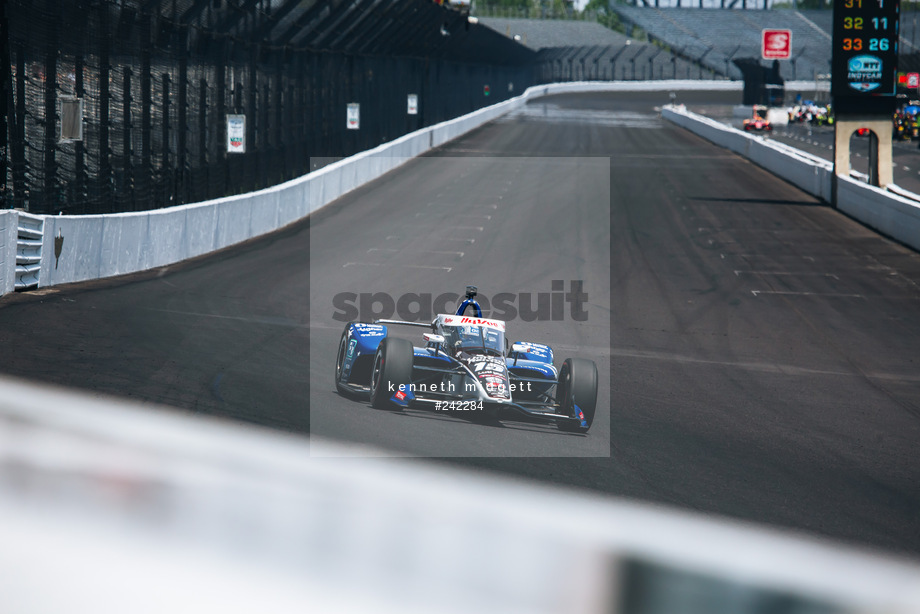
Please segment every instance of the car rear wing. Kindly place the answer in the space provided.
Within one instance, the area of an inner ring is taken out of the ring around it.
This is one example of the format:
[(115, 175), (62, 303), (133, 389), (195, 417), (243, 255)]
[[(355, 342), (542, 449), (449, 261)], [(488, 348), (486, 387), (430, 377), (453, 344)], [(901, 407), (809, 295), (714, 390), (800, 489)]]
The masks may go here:
[(431, 323), (417, 322), (411, 322), (395, 320), (385, 319), (378, 319), (373, 322), (375, 324), (400, 325), (413, 326), (418, 327), (431, 328), (432, 324)]

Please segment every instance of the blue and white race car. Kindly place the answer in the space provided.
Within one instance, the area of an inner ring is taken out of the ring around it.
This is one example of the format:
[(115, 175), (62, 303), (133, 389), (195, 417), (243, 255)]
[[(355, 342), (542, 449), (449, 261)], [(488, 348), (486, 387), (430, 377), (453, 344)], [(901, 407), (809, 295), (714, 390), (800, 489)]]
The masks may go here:
[[(431, 323), (378, 320), (372, 323), (350, 322), (343, 331), (338, 349), (335, 370), (336, 389), (343, 395), (367, 398), (376, 408), (429, 407), (439, 411), (461, 411), (470, 416), (494, 420), (513, 414), (555, 423), (562, 431), (586, 433), (595, 417), (598, 377), (596, 363), (587, 359), (567, 358), (558, 369), (554, 366), (553, 350), (547, 345), (526, 342), (508, 343), (505, 338), (505, 321), (484, 318), (476, 297), (476, 288), (469, 285), (464, 299), (455, 314), (438, 314)], [(423, 334), (425, 347), (414, 347), (408, 340), (388, 336), (388, 325), (424, 327), (429, 330)], [(467, 308), (472, 308), (474, 315), (466, 315)]]

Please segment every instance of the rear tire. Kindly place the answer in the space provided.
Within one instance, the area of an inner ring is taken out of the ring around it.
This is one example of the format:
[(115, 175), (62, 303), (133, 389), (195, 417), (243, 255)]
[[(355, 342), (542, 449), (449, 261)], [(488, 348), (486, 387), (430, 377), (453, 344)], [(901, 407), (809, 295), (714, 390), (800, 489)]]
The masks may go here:
[(561, 407), (561, 413), (576, 418), (576, 404), (581, 411), (587, 426), (582, 426), (574, 420), (557, 423), (559, 429), (568, 432), (586, 433), (592, 425), (595, 415), (597, 396), (597, 385), (598, 377), (596, 364), (592, 360), (577, 358), (567, 358), (560, 369), (556, 393), (556, 398)]
[(395, 393), (390, 390), (390, 383), (396, 390), (400, 384), (410, 385), (411, 381), (414, 351), (411, 343), (405, 339), (386, 337), (381, 341), (374, 358), (374, 362), (371, 374), (370, 393), (370, 399), (372, 406), (379, 409), (400, 408), (400, 406), (392, 402), (391, 398)]

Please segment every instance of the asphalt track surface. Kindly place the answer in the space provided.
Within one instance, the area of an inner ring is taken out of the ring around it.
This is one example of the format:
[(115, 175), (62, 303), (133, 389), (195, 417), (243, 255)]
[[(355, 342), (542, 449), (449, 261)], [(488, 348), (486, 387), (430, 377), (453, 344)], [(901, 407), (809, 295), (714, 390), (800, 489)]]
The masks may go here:
[[(920, 367), (920, 256), (849, 219), (761, 169), (659, 118), (653, 108), (665, 101), (657, 94), (554, 96), (531, 104), (525, 113), (486, 126), (344, 198), (310, 221), (243, 246), (156, 272), (0, 298), (0, 363), (7, 374), (174, 405), (188, 410), (295, 432), (312, 432), (450, 463), (785, 527), (896, 551), (920, 555)], [(341, 292), (458, 292), (475, 283), (483, 294), (551, 291), (551, 280), (582, 280), (589, 295), (587, 321), (509, 321), (509, 337), (557, 344), (557, 363), (569, 355), (594, 359), (600, 368), (601, 409), (590, 434), (577, 437), (520, 421), (497, 426), (434, 412), (376, 410), (333, 393), (332, 369), (339, 332), (332, 296)], [(722, 94), (685, 95), (686, 102), (720, 103)]]

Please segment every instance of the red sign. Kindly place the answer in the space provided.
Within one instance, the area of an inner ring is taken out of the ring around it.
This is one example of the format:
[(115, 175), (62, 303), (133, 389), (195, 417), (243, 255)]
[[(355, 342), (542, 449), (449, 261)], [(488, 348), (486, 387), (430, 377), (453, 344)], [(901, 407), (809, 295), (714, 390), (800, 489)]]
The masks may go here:
[(791, 45), (792, 35), (791, 30), (785, 30), (764, 29), (762, 32), (762, 59), (789, 59), (791, 56)]
[(910, 88), (916, 88), (920, 87), (920, 73), (907, 73), (907, 86)]

